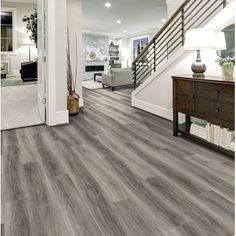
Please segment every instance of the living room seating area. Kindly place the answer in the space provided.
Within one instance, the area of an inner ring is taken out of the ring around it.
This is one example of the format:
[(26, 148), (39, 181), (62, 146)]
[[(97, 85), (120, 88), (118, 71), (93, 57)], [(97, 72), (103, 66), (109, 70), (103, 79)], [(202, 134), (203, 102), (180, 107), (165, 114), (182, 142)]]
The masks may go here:
[(133, 79), (132, 72), (131, 68), (123, 68), (121, 69), (111, 69), (110, 73), (108, 74), (102, 74), (102, 83), (103, 87), (107, 86), (111, 87), (113, 91), (114, 91), (116, 87), (119, 87), (128, 85), (132, 85), (133, 83)]

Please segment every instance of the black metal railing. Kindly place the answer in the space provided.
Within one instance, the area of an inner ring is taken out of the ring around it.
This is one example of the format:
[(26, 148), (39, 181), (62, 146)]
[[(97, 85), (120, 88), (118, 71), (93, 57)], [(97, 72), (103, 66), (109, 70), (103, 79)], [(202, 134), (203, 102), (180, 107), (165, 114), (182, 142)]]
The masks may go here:
[(137, 57), (134, 61), (132, 65), (134, 80), (134, 85), (136, 86), (141, 83), (160, 67), (162, 63), (168, 60), (169, 57), (177, 50), (184, 45), (184, 41), (185, 33), (188, 29), (200, 27), (205, 23), (214, 17), (226, 4), (226, 0), (186, 0), (166, 23), (150, 42)]

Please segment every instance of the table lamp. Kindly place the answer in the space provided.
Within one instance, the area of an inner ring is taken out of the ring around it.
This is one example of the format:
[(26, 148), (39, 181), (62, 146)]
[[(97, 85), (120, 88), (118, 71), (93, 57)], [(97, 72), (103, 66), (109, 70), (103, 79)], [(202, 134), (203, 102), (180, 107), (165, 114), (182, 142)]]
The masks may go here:
[(205, 28), (197, 28), (195, 29), (191, 29), (186, 31), (184, 49), (187, 50), (195, 50), (197, 51), (197, 55), (196, 62), (194, 62), (191, 66), (191, 68), (193, 72), (193, 77), (205, 77), (204, 73), (206, 70), (206, 66), (201, 60), (200, 50), (203, 50), (216, 49), (216, 41), (215, 43), (216, 38), (216, 34), (215, 34), (214, 30)]
[(224, 32), (219, 32), (216, 36), (216, 49), (219, 50), (223, 50), (227, 49), (226, 43), (225, 36)]
[(24, 40), (23, 41), (23, 45), (28, 45), (29, 47), (29, 61), (31, 61), (31, 46), (34, 45), (34, 44), (31, 39), (27, 36), (27, 38), (26, 36)]

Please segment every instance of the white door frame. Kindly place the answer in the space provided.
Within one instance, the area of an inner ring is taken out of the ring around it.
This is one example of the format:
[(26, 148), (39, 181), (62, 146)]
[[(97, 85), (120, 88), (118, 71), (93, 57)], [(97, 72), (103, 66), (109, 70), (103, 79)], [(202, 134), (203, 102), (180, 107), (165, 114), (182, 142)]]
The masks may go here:
[(47, 44), (47, 56), (46, 54), (47, 60), (47, 66), (46, 91), (46, 124), (50, 126), (52, 126), (56, 125), (56, 76), (55, 71), (56, 73), (55, 54), (55, 21), (55, 1), (57, 0), (49, 0), (51, 1), (46, 1), (45, 12), (47, 21), (46, 22), (47, 36), (46, 40)]

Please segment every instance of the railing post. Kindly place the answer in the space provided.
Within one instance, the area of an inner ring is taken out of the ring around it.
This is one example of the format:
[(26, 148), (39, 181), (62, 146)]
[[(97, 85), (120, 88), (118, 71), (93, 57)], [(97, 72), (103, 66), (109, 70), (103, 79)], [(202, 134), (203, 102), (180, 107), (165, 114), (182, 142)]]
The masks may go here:
[(155, 44), (156, 40), (155, 39), (153, 43), (154, 45), (154, 68), (153, 69), (155, 73), (156, 70), (156, 42)]
[(184, 46), (184, 42), (185, 38), (184, 37), (185, 31), (185, 27), (184, 20), (185, 22), (184, 12), (185, 14), (184, 9), (184, 5), (181, 11), (181, 19), (182, 23), (181, 21), (182, 25), (181, 23), (182, 37), (182, 46)]
[(135, 76), (137, 76), (136, 72), (137, 74), (136, 67), (136, 63), (133, 64), (134, 72), (134, 87), (136, 88), (137, 81), (137, 77)]

